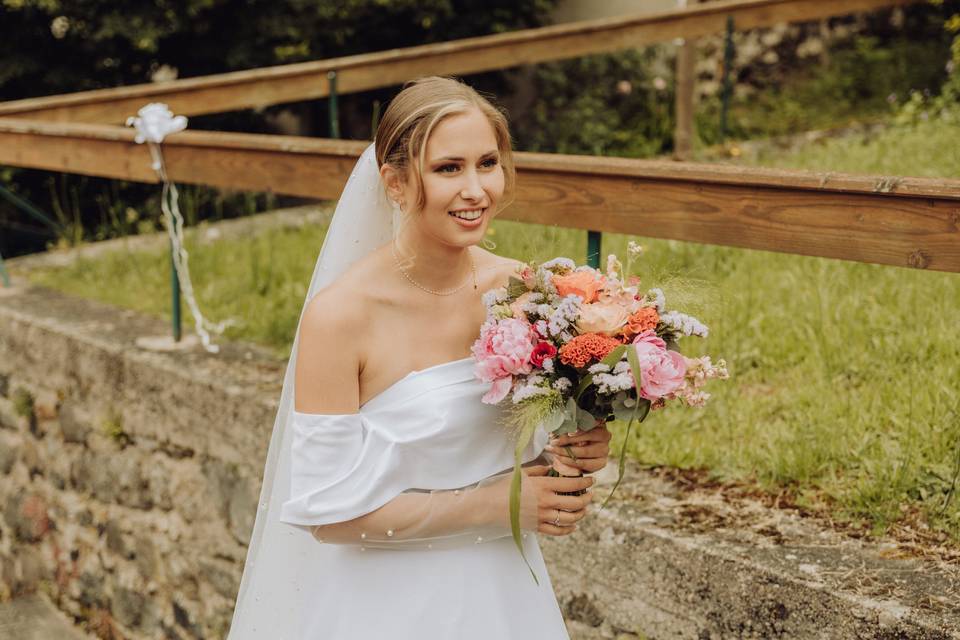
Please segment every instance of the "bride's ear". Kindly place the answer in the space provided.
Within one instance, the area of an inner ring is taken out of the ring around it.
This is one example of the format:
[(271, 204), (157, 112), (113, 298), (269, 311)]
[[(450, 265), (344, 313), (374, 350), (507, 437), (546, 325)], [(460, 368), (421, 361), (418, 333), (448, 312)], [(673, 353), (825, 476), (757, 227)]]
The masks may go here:
[(402, 200), (403, 190), (403, 182), (399, 173), (394, 167), (385, 162), (380, 168), (380, 176), (388, 195), (392, 200), (397, 201)]

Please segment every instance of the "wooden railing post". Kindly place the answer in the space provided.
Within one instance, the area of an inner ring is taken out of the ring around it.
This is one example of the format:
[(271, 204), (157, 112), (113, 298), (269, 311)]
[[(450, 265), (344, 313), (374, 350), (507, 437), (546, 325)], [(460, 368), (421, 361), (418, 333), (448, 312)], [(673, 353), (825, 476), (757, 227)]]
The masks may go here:
[[(696, 39), (691, 37), (684, 37), (677, 51), (675, 86), (675, 116), (674, 149), (673, 156), (675, 160), (688, 160), (691, 152), (694, 127), (694, 96), (696, 52)], [(677, 0), (679, 9), (686, 8), (688, 0)], [(689, 0), (694, 5), (697, 0)]]
[(334, 70), (330, 70), (327, 75), (329, 86), (328, 107), (329, 127), (330, 137), (335, 139), (340, 137), (340, 132), (338, 115), (337, 96), (337, 72)]
[(7, 288), (11, 287), (9, 276), (5, 267), (4, 261), (1, 253), (0, 255), (0, 277), (2, 277), (3, 285), (6, 289)]

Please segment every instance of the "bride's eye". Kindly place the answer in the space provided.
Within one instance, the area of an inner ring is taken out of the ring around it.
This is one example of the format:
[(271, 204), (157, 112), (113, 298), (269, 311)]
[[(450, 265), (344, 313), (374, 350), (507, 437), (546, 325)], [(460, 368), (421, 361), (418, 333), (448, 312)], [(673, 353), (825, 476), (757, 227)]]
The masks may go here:
[(482, 164), (482, 165), (486, 167), (491, 168), (497, 165), (498, 163), (498, 159), (496, 158), (489, 158), (485, 160), (484, 160)]
[(448, 169), (455, 170), (459, 168), (457, 164), (446, 164), (438, 167), (435, 171), (442, 173), (449, 173)]

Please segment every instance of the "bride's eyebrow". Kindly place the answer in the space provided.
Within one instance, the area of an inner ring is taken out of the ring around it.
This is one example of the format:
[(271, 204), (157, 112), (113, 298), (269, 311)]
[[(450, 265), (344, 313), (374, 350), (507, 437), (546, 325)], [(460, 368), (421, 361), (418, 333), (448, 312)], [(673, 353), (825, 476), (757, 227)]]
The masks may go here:
[[(444, 162), (464, 162), (464, 157), (449, 156), (445, 156), (432, 161), (431, 160), (431, 164), (438, 164)], [(487, 152), (481, 156), (481, 160), (485, 159), (489, 157), (495, 157), (499, 154), (498, 150), (493, 150)]]

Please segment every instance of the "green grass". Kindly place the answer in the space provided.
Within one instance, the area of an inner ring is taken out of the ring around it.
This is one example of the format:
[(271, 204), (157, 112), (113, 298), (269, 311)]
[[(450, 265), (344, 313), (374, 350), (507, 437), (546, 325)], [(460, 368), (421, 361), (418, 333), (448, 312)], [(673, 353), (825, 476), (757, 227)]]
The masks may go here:
[[(878, 533), (911, 510), (923, 514), (933, 526), (960, 543), (960, 497), (953, 492), (960, 466), (960, 342), (956, 319), (960, 311), (960, 274), (949, 274), (662, 240), (639, 239), (645, 248), (639, 271), (646, 286), (663, 285), (669, 305), (694, 313), (711, 327), (710, 338), (681, 345), (688, 354), (703, 352), (727, 359), (732, 379), (713, 384), (714, 398), (705, 410), (669, 409), (648, 418), (626, 443), (629, 454), (645, 463), (708, 469), (720, 479), (753, 481), (767, 489), (791, 488), (802, 501), (833, 504), (835, 517), (867, 521)], [(302, 230), (277, 230), (254, 237), (202, 245), (190, 234), (191, 264), (202, 309), (216, 321), (232, 315), (244, 321), (228, 334), (267, 344), (281, 354), (287, 354), (324, 229), (313, 227)], [(957, 177), (960, 173), (960, 126), (930, 122), (914, 127), (892, 129), (873, 138), (832, 140), (783, 157), (761, 157), (760, 162), (775, 166), (902, 175)], [(168, 313), (169, 265), (165, 251), (152, 254), (117, 254), (62, 270), (33, 273), (34, 281), (66, 291), (161, 315)], [(581, 260), (586, 251), (585, 232), (497, 220), (490, 230), (498, 254), (537, 260), (564, 254)], [(605, 234), (602, 250), (625, 256), (628, 236)], [(624, 425), (614, 424), (614, 451), (623, 445)]]
[[(198, 239), (197, 228), (187, 228), (185, 232), (191, 277), (200, 308), (205, 317), (215, 322), (231, 317), (240, 323), (226, 329), (224, 336), (257, 342), (272, 348), (279, 356), (288, 357), (294, 332), (326, 227), (312, 224), (301, 229), (289, 228), (274, 229), (238, 239), (209, 242)], [(120, 251), (108, 253), (96, 259), (79, 259), (67, 268), (32, 270), (27, 277), (33, 282), (69, 293), (160, 316), (170, 321), (170, 257), (168, 249), (149, 252)], [(193, 318), (185, 301), (182, 306), (184, 332), (192, 332)]]

